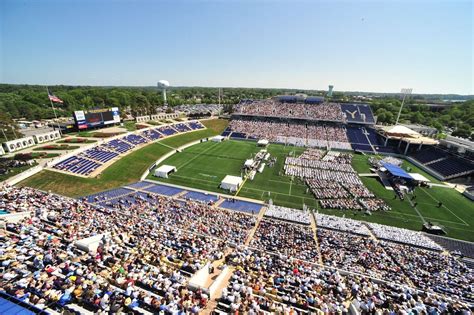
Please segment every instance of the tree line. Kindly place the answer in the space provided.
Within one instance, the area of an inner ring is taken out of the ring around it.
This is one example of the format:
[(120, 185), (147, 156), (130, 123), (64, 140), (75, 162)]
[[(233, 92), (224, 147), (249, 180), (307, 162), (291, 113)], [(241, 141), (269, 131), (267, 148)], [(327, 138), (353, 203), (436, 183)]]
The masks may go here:
[[(122, 113), (129, 113), (134, 116), (154, 114), (157, 107), (164, 105), (161, 93), (156, 87), (107, 87), (85, 86), (51, 86), (49, 90), (65, 102), (55, 106), (59, 116), (71, 116), (74, 110), (80, 110), (105, 107), (119, 107)], [(470, 137), (473, 131), (474, 121), (474, 100), (467, 101), (435, 112), (424, 104), (428, 101), (423, 96), (415, 95), (407, 102), (402, 111), (400, 122), (413, 123), (418, 123), (434, 127), (441, 131), (448, 127), (452, 130), (454, 135)], [(48, 98), (46, 87), (35, 85), (22, 85), (0, 84), (0, 125), (12, 125), (12, 119), (23, 118), (29, 120), (35, 120), (55, 117)], [(223, 88), (221, 94), (220, 101), (228, 110), (242, 99), (248, 98), (255, 99), (262, 99), (284, 94), (304, 93), (310, 95), (324, 95), (325, 91), (311, 90), (242, 88)], [(219, 89), (203, 87), (171, 87), (168, 92), (168, 105), (172, 107), (177, 105), (202, 103), (215, 104), (219, 102)], [(387, 124), (394, 124), (400, 107), (401, 101), (396, 95), (376, 96), (369, 102), (380, 123)], [(342, 101), (353, 101), (357, 95), (353, 93), (335, 92), (332, 99)]]

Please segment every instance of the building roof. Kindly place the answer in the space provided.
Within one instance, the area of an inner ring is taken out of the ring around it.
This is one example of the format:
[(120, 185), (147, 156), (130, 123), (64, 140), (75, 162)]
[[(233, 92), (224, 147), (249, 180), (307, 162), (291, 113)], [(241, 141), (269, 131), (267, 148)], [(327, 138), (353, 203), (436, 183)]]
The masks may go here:
[(405, 126), (401, 125), (397, 125), (395, 126), (378, 126), (382, 131), (389, 139), (393, 139), (402, 140), (412, 144), (426, 144), (431, 145), (438, 144), (437, 140), (424, 136), (417, 132)]
[(405, 126), (401, 125), (398, 125), (394, 126), (383, 126), (382, 129), (387, 133), (391, 134), (395, 134), (411, 136), (417, 136), (421, 135), (417, 132)]

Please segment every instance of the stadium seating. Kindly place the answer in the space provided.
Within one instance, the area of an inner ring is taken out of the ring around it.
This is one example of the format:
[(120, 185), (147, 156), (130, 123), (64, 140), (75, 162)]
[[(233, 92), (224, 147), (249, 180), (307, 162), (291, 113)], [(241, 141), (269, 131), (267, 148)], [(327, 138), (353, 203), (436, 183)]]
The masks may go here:
[(176, 134), (177, 132), (176, 130), (169, 126), (162, 126), (164, 127), (159, 127), (157, 130), (161, 133), (166, 136), (170, 136)]
[(352, 123), (368, 123), (372, 124), (375, 123), (374, 117), (371, 109), (369, 105), (365, 104), (351, 104), (341, 103), (341, 109), (345, 114), (347, 122)]
[(454, 176), (460, 174), (466, 174), (474, 172), (474, 164), (456, 157), (450, 156), (445, 159), (429, 164), (428, 167), (445, 176), (446, 177)]
[(193, 130), (203, 129), (205, 127), (198, 121), (191, 121), (193, 122), (188, 122), (188, 126)]
[(104, 144), (104, 146), (117, 152), (122, 154), (132, 149), (133, 147), (132, 145), (119, 139), (114, 139)]
[(427, 165), (430, 163), (435, 161), (446, 157), (446, 152), (443, 151), (436, 148), (432, 146), (430, 146), (418, 151), (414, 151), (408, 155), (412, 157), (423, 164)]
[(76, 156), (68, 158), (59, 163), (53, 166), (55, 169), (62, 170), (81, 175), (88, 175), (98, 168), (101, 164), (98, 163), (91, 160)]
[[(0, 291), (39, 309), (49, 307), (59, 312), (86, 313), (104, 313), (116, 310), (132, 314), (165, 313), (204, 313), (209, 297), (203, 290), (192, 290), (189, 280), (199, 270), (207, 270), (207, 263), (219, 262), (222, 267), (230, 265), (236, 266), (215, 307), (227, 313), (259, 313), (263, 310), (272, 313), (348, 313), (349, 306), (361, 313), (393, 313), (403, 309), (406, 313), (449, 314), (468, 314), (474, 302), (471, 289), (474, 274), (468, 266), (434, 242), (418, 232), (331, 216), (316, 214), (317, 229), (296, 222), (307, 222), (307, 217), (293, 214), (296, 209), (280, 208), (270, 213), (272, 218), (263, 218), (256, 227), (256, 216), (209, 206), (204, 203), (141, 192), (125, 193), (130, 189), (104, 192), (92, 198), (96, 204), (106, 204), (106, 208), (25, 187), (2, 187), (0, 202), (11, 213), (26, 206), (33, 212), (33, 218), (14, 223), (8, 223), (0, 245), (2, 268)], [(79, 240), (100, 235), (97, 251), (81, 252), (75, 246)], [(132, 185), (136, 187), (148, 187), (143, 181)], [(250, 239), (250, 246), (243, 245)]]
[(158, 132), (158, 131), (154, 129), (151, 129), (143, 131), (142, 136), (143, 136), (153, 141), (160, 139), (160, 138), (164, 136)]
[(130, 134), (122, 138), (123, 140), (127, 141), (127, 142), (132, 144), (137, 145), (143, 144), (148, 142), (149, 140), (139, 135), (134, 134)]
[(105, 163), (111, 160), (120, 154), (106, 150), (99, 146), (91, 149), (89, 149), (83, 152), (82, 155), (90, 159), (92, 159), (98, 162)]
[(199, 121), (192, 121), (188, 124), (184, 123), (176, 123), (178, 131), (171, 126), (164, 126), (156, 128), (152, 128), (135, 133), (131, 133), (119, 138), (113, 139), (78, 154), (78, 155), (61, 162), (54, 165), (52, 168), (86, 176), (98, 168), (121, 154), (127, 153), (136, 147), (179, 132), (187, 132), (193, 130), (205, 128)]
[(178, 124), (173, 125), (174, 128), (180, 132), (186, 132), (191, 130), (191, 128), (189, 128), (186, 124), (182, 123), (178, 123)]
[(447, 178), (449, 178), (467, 174), (474, 173), (474, 162), (454, 155), (446, 151), (436, 147), (432, 146), (428, 146), (418, 151), (413, 151), (408, 155), (423, 164), (427, 167)]

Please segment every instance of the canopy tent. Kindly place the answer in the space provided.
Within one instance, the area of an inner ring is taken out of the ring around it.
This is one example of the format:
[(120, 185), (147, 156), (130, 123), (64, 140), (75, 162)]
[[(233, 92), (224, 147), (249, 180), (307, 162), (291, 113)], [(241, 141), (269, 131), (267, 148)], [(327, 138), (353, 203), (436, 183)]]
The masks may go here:
[(247, 159), (244, 164), (244, 166), (248, 168), (252, 167), (253, 163), (254, 165), (254, 160), (252, 159)]
[(399, 167), (390, 163), (382, 163), (383, 167), (392, 175), (394, 176), (403, 178), (413, 180), (413, 177), (409, 175), (406, 171)]
[(397, 125), (395, 126), (379, 126), (379, 128), (386, 137), (390, 139), (401, 140), (405, 141), (411, 144), (420, 144), (433, 145), (438, 143), (438, 141), (432, 138), (426, 137), (419, 133), (405, 126), (401, 125)]
[(241, 177), (236, 176), (226, 175), (226, 176), (221, 182), (220, 187), (223, 189), (228, 190), (231, 192), (237, 191), (242, 183), (243, 181)]
[(216, 142), (222, 142), (225, 138), (224, 136), (218, 135), (213, 137), (212, 136), (211, 141)]
[(265, 139), (261, 139), (257, 142), (258, 146), (267, 146), (269, 142), (269, 141)]
[(424, 176), (418, 173), (409, 173), (410, 176), (415, 180), (421, 182), (430, 182), (430, 180)]
[(168, 165), (163, 165), (161, 166), (155, 170), (154, 176), (164, 178), (168, 178), (168, 176), (171, 172), (175, 172), (177, 171), (176, 167)]

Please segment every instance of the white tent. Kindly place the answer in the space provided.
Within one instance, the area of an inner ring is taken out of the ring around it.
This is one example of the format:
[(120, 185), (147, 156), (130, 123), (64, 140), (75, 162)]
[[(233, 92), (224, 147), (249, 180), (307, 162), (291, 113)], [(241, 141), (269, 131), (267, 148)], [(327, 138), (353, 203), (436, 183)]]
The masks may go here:
[(412, 176), (414, 180), (424, 182), (430, 182), (430, 180), (421, 174), (417, 173), (409, 173), (410, 176)]
[(222, 142), (225, 138), (224, 136), (218, 135), (216, 137), (215, 135), (212, 139), (211, 137), (211, 141), (216, 142)]
[(254, 160), (252, 159), (247, 159), (244, 164), (244, 166), (249, 168), (252, 167), (253, 163), (254, 165)]
[(220, 187), (223, 189), (229, 190), (229, 191), (233, 192), (238, 190), (243, 181), (241, 177), (236, 176), (226, 175), (226, 176), (221, 182)]
[(155, 170), (154, 176), (164, 178), (168, 178), (168, 176), (171, 172), (175, 172), (177, 171), (176, 167), (168, 165), (163, 165), (161, 166)]
[(265, 139), (262, 139), (257, 142), (258, 146), (267, 146), (269, 142), (269, 141)]

